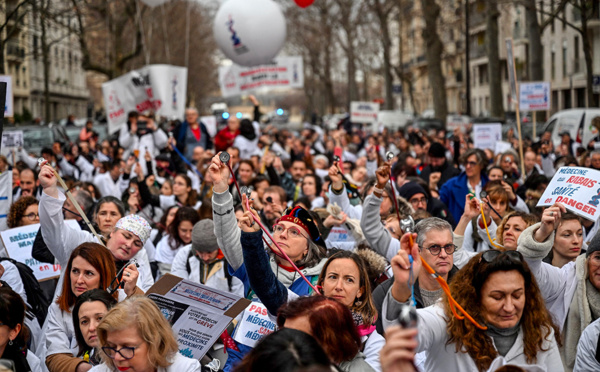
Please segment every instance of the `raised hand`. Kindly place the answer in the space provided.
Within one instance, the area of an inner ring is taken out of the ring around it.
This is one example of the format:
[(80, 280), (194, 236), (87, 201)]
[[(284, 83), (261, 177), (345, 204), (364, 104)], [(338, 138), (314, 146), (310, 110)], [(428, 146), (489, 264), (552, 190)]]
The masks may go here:
[(539, 242), (544, 242), (552, 233), (558, 226), (560, 222), (562, 214), (567, 212), (565, 206), (561, 203), (557, 203), (545, 209), (542, 215), (540, 228), (536, 231), (534, 235), (534, 239)]
[(377, 186), (377, 188), (383, 189), (389, 180), (390, 178), (391, 163), (387, 160), (385, 163), (376, 170)]
[(222, 153), (220, 152), (212, 158), (211, 163), (207, 171), (207, 175), (209, 179), (213, 184), (213, 191), (219, 193), (225, 192), (229, 186), (230, 171), (227, 165), (221, 162), (219, 155)]
[[(417, 234), (413, 233), (412, 234), (406, 233), (400, 238), (400, 249), (397, 254), (397, 255), (392, 258), (391, 264), (394, 275), (394, 283), (392, 289), (392, 294), (395, 299), (400, 302), (406, 302), (410, 299), (411, 293), (411, 288), (419, 274), (421, 269), (421, 265), (419, 249), (418, 245), (416, 243)], [(411, 271), (410, 255), (413, 260), (412, 267), (412, 275)], [(411, 241), (413, 242), (411, 247)]]
[(137, 281), (139, 276), (139, 273), (135, 264), (131, 264), (125, 268), (123, 274), (121, 281), (125, 283), (124, 288), (125, 293), (129, 296), (133, 295), (135, 293), (135, 289), (137, 285)]
[(255, 232), (261, 229), (258, 223), (256, 223), (253, 217), (259, 218), (259, 217), (256, 211), (253, 207), (253, 201), (251, 200), (249, 201), (250, 209), (249, 211), (246, 205), (248, 198), (246, 194), (242, 193), (242, 205), (244, 213), (239, 221), (239, 225), (243, 232)]

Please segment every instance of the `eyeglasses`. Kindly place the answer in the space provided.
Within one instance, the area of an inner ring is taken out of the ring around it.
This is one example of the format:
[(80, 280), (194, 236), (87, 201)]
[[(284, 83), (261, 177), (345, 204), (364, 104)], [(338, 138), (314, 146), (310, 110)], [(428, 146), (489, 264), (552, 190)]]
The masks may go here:
[(487, 263), (491, 263), (492, 262), (502, 255), (507, 255), (510, 259), (521, 262), (523, 261), (523, 257), (521, 253), (517, 251), (512, 250), (502, 251), (493, 249), (486, 251), (482, 254), (481, 259)]
[(35, 213), (31, 213), (26, 215), (23, 217), (27, 217), (30, 221), (33, 221), (37, 218), (35, 217), (39, 218), (39, 214)]
[[(457, 247), (453, 244), (448, 244), (444, 246), (438, 245), (433, 245), (425, 249), (429, 250), (429, 251), (432, 255), (437, 256), (440, 254), (442, 249), (444, 249), (446, 253), (446, 254), (450, 255), (453, 254)], [(423, 248), (425, 247), (421, 247), (419, 248)]]
[(468, 161), (466, 162), (465, 163), (465, 167), (473, 167), (478, 165), (478, 163), (473, 161)]
[(279, 235), (283, 233), (283, 232), (287, 230), (289, 238), (290, 237), (296, 238), (302, 236), (308, 239), (305, 235), (303, 235), (299, 229), (295, 227), (291, 226), (293, 227), (286, 228), (282, 225), (281, 224), (277, 224), (273, 226), (273, 234), (275, 235)]
[(424, 197), (423, 197), (419, 199), (410, 199), (409, 202), (413, 205), (417, 205), (422, 204), (426, 205), (427, 203), (427, 199)]
[(133, 347), (122, 347), (121, 349), (117, 350), (115, 348), (107, 347), (103, 347), (101, 348), (103, 351), (109, 358), (113, 359), (115, 358), (117, 353), (119, 353), (123, 358), (127, 360), (132, 359), (135, 355), (135, 349), (139, 348), (140, 345)]

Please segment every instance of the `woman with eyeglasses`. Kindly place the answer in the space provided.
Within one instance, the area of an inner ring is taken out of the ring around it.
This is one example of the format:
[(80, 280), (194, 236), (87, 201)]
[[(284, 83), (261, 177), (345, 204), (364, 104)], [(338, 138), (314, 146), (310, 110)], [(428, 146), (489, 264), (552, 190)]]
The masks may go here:
[[(85, 362), (77, 356), (77, 339), (75, 335), (72, 312), (77, 298), (89, 290), (111, 288), (114, 297), (123, 299), (136, 293), (143, 293), (137, 286), (138, 272), (134, 263), (123, 268), (118, 278), (113, 257), (107, 249), (97, 243), (84, 243), (73, 251), (67, 264), (64, 268), (63, 279), (60, 294), (56, 301), (50, 306), (46, 323), (43, 328), (43, 332), (46, 337), (45, 343), (47, 350), (45, 354), (47, 366), (50, 372), (57, 371), (88, 371), (92, 366)], [(123, 290), (118, 290), (120, 286), (116, 282), (122, 283)]]
[(197, 360), (184, 357), (179, 352), (179, 347), (171, 326), (154, 302), (145, 296), (134, 296), (118, 304), (104, 316), (96, 331), (98, 336), (103, 363), (90, 370), (94, 372), (130, 371), (137, 372), (201, 372), (201, 367)]
[(78, 297), (72, 312), (75, 337), (78, 345), (78, 351), (76, 356), (81, 358), (92, 366), (100, 364), (100, 358), (98, 354), (99, 341), (97, 335), (97, 328), (104, 315), (113, 307), (117, 304), (117, 300), (108, 292), (103, 289), (99, 288), (86, 291)]
[(38, 207), (39, 203), (37, 199), (31, 196), (26, 196), (20, 198), (11, 205), (7, 219), (7, 224), (9, 228), (12, 228), (30, 225), (39, 223)]
[[(221, 162), (218, 154), (213, 158), (207, 174), (213, 181), (213, 218), (218, 245), (221, 249), (230, 267), (230, 272), (244, 283), (244, 291), (249, 299), (255, 298), (254, 293), (248, 279), (247, 268), (244, 261), (241, 239), (242, 235), (236, 219), (233, 202), (228, 183), (230, 172), (228, 166)], [(278, 224), (274, 226), (274, 238), (277, 242), (281, 242), (281, 248), (310, 281), (315, 282), (326, 260), (326, 247), (315, 222), (306, 210), (297, 207), (291, 212), (281, 218)], [(269, 257), (269, 268), (281, 283), (299, 296), (309, 295), (311, 288), (281, 255), (275, 247), (276, 252)], [(250, 350), (254, 343), (233, 334), (240, 352), (228, 349), (229, 356), (225, 370), (229, 371), (234, 364), (245, 354)], [(262, 247), (262, 232), (253, 232), (251, 244), (256, 244), (256, 239)], [(245, 319), (251, 314), (247, 308), (241, 318)], [(242, 203), (245, 205), (246, 195), (242, 195)], [(253, 228), (258, 227), (256, 222)]]
[(0, 359), (6, 360), (13, 363), (16, 371), (33, 372), (42, 372), (42, 366), (39, 358), (27, 349), (27, 344), (29, 337), (28, 329), (24, 325), (26, 306), (19, 294), (18, 294), (11, 289), (0, 284)]
[[(418, 346), (416, 352), (427, 351), (425, 371), (487, 371), (494, 360), (502, 357), (506, 364), (529, 365), (538, 365), (549, 371), (563, 371), (558, 348), (559, 331), (545, 305), (534, 275), (520, 253), (513, 251), (488, 250), (473, 257), (455, 276), (450, 285), (450, 291), (454, 299), (474, 320), (460, 319), (454, 315), (448, 295), (444, 295), (441, 301), (432, 306), (417, 311)], [(399, 316), (406, 306), (411, 306), (411, 285), (422, 269), (418, 245), (410, 243), (416, 239), (416, 234), (405, 234), (401, 240), (401, 249), (391, 262), (394, 273), (394, 282), (383, 303), (383, 322), (385, 328), (398, 323)], [(412, 265), (409, 255), (413, 258)]]
[(542, 215), (541, 222), (530, 227), (524, 231), (519, 240), (518, 251), (523, 254), (538, 282), (547, 307), (561, 329), (563, 344), (561, 348), (561, 357), (566, 370), (572, 370), (574, 366), (577, 352), (577, 344), (585, 328), (596, 319), (600, 313), (600, 234), (596, 234), (588, 245), (586, 253), (576, 256), (575, 260), (567, 263), (559, 268), (543, 261), (556, 245), (565, 243), (563, 236), (558, 236), (564, 229), (569, 220), (563, 218), (567, 213), (565, 206), (559, 202), (545, 209)]

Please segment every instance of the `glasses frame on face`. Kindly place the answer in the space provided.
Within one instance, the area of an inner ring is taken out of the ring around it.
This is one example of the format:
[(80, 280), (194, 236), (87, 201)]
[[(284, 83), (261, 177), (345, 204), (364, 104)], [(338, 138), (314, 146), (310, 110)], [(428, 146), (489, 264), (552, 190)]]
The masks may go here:
[(410, 204), (414, 206), (414, 205), (418, 205), (422, 204), (427, 205), (428, 200), (427, 199), (426, 197), (423, 197), (419, 199), (412, 199), (412, 197), (409, 201)]
[(474, 167), (478, 165), (479, 164), (478, 162), (470, 161), (466, 161), (464, 165), (465, 165), (465, 168), (472, 167)]
[[(115, 359), (117, 353), (119, 353), (125, 360), (129, 360), (135, 357), (135, 350), (141, 346), (141, 344), (134, 347), (123, 347), (118, 350), (114, 348), (106, 346), (102, 347), (101, 348), (104, 353), (111, 359)], [(129, 351), (131, 352), (131, 356), (127, 356), (122, 353), (123, 350)]]
[[(281, 224), (279, 223), (278, 223), (273, 225), (273, 235), (279, 235), (283, 234), (284, 231), (288, 231), (288, 236), (291, 237), (297, 237), (301, 236), (307, 239), (310, 239), (305, 235), (304, 235), (300, 229), (301, 228), (299, 228), (295, 226), (291, 226), (287, 228)], [(279, 228), (282, 228), (282, 230), (278, 231)]]
[(420, 246), (418, 247), (422, 249), (426, 249), (434, 256), (438, 256), (443, 248), (447, 255), (452, 255), (455, 251), (457, 247), (457, 246), (451, 243), (444, 246), (442, 246), (435, 244), (427, 248)]
[(28, 214), (23, 216), (23, 217), (27, 217), (30, 221), (35, 221), (36, 217), (39, 218), (39, 213), (33, 213), (33, 212)]

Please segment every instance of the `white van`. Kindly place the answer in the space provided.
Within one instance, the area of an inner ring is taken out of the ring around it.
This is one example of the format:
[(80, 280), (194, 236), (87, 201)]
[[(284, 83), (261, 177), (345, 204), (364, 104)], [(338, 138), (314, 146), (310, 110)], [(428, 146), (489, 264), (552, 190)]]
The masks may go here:
[(551, 116), (544, 127), (544, 131), (551, 131), (553, 141), (555, 146), (559, 146), (561, 142), (561, 138), (559, 134), (565, 131), (569, 132), (572, 139), (581, 144), (581, 146), (587, 148), (588, 143), (598, 134), (598, 130), (590, 124), (592, 119), (600, 115), (600, 109), (596, 108), (579, 108), (577, 109), (569, 109), (560, 111)]

